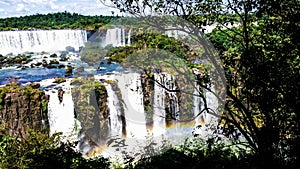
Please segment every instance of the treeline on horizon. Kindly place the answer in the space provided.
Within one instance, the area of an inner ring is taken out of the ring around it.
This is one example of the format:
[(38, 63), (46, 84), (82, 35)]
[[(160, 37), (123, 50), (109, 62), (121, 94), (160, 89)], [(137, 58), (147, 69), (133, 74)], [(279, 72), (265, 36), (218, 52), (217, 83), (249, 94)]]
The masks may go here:
[(0, 18), (0, 31), (20, 30), (43, 29), (68, 29), (66, 28), (75, 29), (83, 29), (92, 30), (97, 29), (119, 17), (120, 16), (102, 16), (104, 15), (88, 16), (82, 15), (75, 13), (70, 13), (65, 11), (65, 12), (52, 13), (44, 14), (38, 14), (25, 16), (5, 18)]

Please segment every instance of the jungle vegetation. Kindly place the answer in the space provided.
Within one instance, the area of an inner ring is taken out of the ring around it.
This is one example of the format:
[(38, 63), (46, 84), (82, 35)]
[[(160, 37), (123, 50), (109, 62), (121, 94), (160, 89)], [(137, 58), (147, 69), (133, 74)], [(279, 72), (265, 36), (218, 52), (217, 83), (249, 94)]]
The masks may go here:
[[(292, 168), (300, 165), (299, 145), (300, 141), (300, 117), (299, 113), (300, 97), (299, 89), (300, 83), (299, 37), (300, 27), (299, 22), (300, 10), (300, 1), (294, 0), (266, 0), (262, 1), (252, 0), (209, 0), (185, 1), (177, 0), (173, 1), (151, 0), (136, 1), (126, 0), (112, 0), (113, 4), (122, 12), (126, 12), (143, 20), (153, 25), (148, 15), (155, 14), (154, 16), (176, 16), (184, 19), (201, 30), (207, 25), (215, 24), (216, 28), (207, 36), (218, 52), (222, 67), (226, 73), (222, 81), (226, 87), (226, 98), (221, 116), (222, 122), (220, 126), (224, 131), (228, 131), (226, 135), (236, 138), (235, 131), (239, 131), (246, 140), (246, 145), (252, 149), (258, 168)], [(216, 63), (215, 55), (208, 55), (210, 62)], [(206, 54), (210, 54), (208, 49), (204, 49)], [(221, 66), (215, 63), (215, 67)], [(232, 27), (228, 25), (237, 25)]]
[[(155, 12), (156, 14), (177, 16), (185, 19), (201, 30), (207, 24), (218, 24), (217, 28), (207, 35), (209, 39), (217, 50), (225, 72), (226, 98), (222, 112), (222, 122), (220, 126), (226, 132), (226, 136), (236, 139), (235, 131), (239, 131), (246, 140), (245, 145), (252, 150), (246, 153), (243, 149), (236, 152), (229, 146), (217, 142), (218, 138), (214, 138), (205, 142), (188, 142), (180, 148), (174, 148), (167, 151), (158, 156), (143, 158), (133, 165), (130, 160), (126, 163), (128, 168), (194, 168), (263, 168), (271, 168), (275, 169), (284, 168), (298, 168), (300, 164), (300, 88), (300, 64), (299, 49), (300, 43), (299, 39), (300, 25), (300, 0), (266, 0), (262, 1), (252, 0), (201, 0), (193, 1), (169, 0), (165, 1), (159, 0), (143, 0), (141, 4), (139, 0), (112, 0), (115, 7), (134, 16), (143, 16), (145, 9)], [(2, 135), (0, 145), (1, 150), (16, 147)], [(13, 148), (8, 150), (7, 156), (1, 156), (4, 162), (16, 152)], [(225, 29), (221, 28), (236, 21), (240, 26)], [(20, 159), (27, 159), (25, 150)], [(56, 155), (50, 157), (52, 158), (56, 159)], [(210, 57), (212, 61), (216, 58)], [(40, 143), (34, 146), (41, 146)]]
[(65, 12), (52, 13), (44, 14), (37, 14), (25, 16), (18, 17), (2, 18), (0, 20), (0, 30), (4, 31), (11, 30), (21, 30), (42, 29), (79, 29), (83, 29), (92, 30), (97, 29), (119, 17), (117, 16), (88, 16), (82, 15), (75, 13), (70, 13), (65, 11)]

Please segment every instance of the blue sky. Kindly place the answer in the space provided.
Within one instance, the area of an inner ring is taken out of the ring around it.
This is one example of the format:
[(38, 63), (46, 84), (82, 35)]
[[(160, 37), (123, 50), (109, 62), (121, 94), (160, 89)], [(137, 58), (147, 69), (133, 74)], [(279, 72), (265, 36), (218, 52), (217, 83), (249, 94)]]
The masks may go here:
[(108, 7), (99, 2), (99, 0), (0, 0), (0, 18), (19, 16), (31, 15), (36, 13), (43, 14), (58, 12), (63, 12), (65, 11), (73, 13), (73, 12), (78, 13), (84, 15), (111, 15), (111, 11), (115, 11), (116, 14), (117, 10)]

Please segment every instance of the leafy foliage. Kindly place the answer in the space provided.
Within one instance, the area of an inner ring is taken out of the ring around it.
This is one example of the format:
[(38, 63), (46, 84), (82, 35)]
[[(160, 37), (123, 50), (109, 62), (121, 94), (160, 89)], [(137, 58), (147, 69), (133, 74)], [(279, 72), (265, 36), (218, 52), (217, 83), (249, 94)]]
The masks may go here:
[[(254, 159), (252, 154), (248, 154), (243, 151), (235, 152), (230, 146), (212, 141), (212, 139), (210, 139), (206, 142), (200, 138), (195, 138), (193, 139), (187, 139), (184, 144), (177, 147), (172, 147), (168, 150), (159, 154), (160, 155), (145, 158), (141, 159), (135, 163), (127, 165), (125, 168), (141, 168), (145, 169), (150, 168), (160, 169), (169, 168), (179, 169), (186, 168), (194, 169), (199, 168), (211, 169), (228, 168), (234, 169), (243, 168), (256, 168), (257, 164), (253, 163), (253, 159)], [(236, 155), (238, 152), (239, 156)]]
[[(299, 102), (300, 98), (299, 89), (300, 84), (299, 57), (299, 32), (300, 27), (299, 22), (299, 11), (300, 3), (296, 0), (284, 0), (278, 1), (268, 0), (264, 1), (246, 0), (230, 0), (224, 1), (220, 0), (188, 1), (174, 0), (176, 1), (146, 0), (141, 3), (137, 1), (118, 0), (112, 0), (113, 4), (123, 12), (127, 12), (135, 16), (146, 16), (145, 9), (158, 15), (171, 14), (186, 19), (201, 30), (207, 25), (216, 25), (216, 28), (209, 36), (219, 53), (225, 72), (226, 79), (222, 80), (228, 85), (226, 89), (227, 95), (225, 106), (222, 116), (223, 119), (222, 124), (223, 130), (232, 135), (238, 130), (246, 140), (255, 153), (260, 168), (273, 167), (271, 168), (294, 167), (299, 166), (300, 157), (299, 152), (299, 143), (300, 135), (299, 128), (300, 122), (299, 117)], [(215, 57), (210, 57), (213, 62)]]
[(109, 16), (86, 16), (75, 13), (69, 13), (65, 11), (65, 12), (52, 13), (46, 14), (38, 14), (26, 16), (6, 18), (0, 19), (0, 30), (12, 30), (16, 28), (20, 30), (37, 29), (62, 29), (69, 28), (73, 29), (77, 28), (91, 30), (97, 29), (106, 24), (119, 17)]
[(27, 138), (23, 139), (14, 136), (0, 135), (0, 148), (1, 152), (0, 163), (0, 168), (22, 169), (29, 168), (36, 169), (40, 168), (51, 169), (55, 168), (68, 169), (72, 168), (73, 169), (77, 168), (84, 169), (91, 169), (100, 167), (103, 168), (109, 168), (109, 164), (108, 160), (102, 157), (98, 157), (93, 159), (86, 159), (78, 152), (74, 148), (74, 144), (70, 143), (65, 143), (60, 141), (60, 133), (57, 133), (49, 137), (47, 134), (43, 134), (38, 132), (29, 131), (30, 134)]
[[(189, 61), (191, 66), (194, 60), (193, 60), (196, 56), (189, 48), (188, 46), (172, 37), (168, 37), (167, 35), (162, 35), (154, 31), (152, 32), (154, 33), (145, 33), (135, 32), (133, 36), (132, 37), (132, 42), (131, 46), (119, 47), (115, 47), (110, 49), (106, 54), (110, 61), (121, 62), (123, 61), (129, 56), (135, 52), (139, 52), (140, 50), (147, 49), (160, 49), (168, 52), (176, 57)], [(201, 67), (199, 64), (195, 64), (192, 66), (197, 67), (197, 65)]]
[(75, 87), (72, 88), (72, 96), (74, 101), (75, 111), (75, 117), (80, 121), (81, 125), (81, 133), (84, 133), (85, 137), (83, 140), (86, 139), (88, 140), (91, 146), (91, 151), (87, 152), (88, 153), (84, 155), (93, 156), (94, 147), (96, 149), (104, 146), (107, 140), (106, 140), (109, 135), (109, 122), (107, 119), (109, 118), (108, 114), (107, 97), (107, 92), (105, 86), (101, 83), (97, 81), (94, 81), (95, 79), (76, 78), (71, 81), (71, 85)]
[(88, 41), (88, 42), (85, 43), (85, 47), (80, 51), (81, 60), (85, 62), (90, 66), (94, 66), (94, 64), (99, 62), (99, 61), (104, 55), (105, 50), (103, 48), (100, 43)]
[(57, 84), (61, 83), (66, 82), (66, 78), (62, 78), (56, 77), (53, 82), (54, 83), (59, 83)]

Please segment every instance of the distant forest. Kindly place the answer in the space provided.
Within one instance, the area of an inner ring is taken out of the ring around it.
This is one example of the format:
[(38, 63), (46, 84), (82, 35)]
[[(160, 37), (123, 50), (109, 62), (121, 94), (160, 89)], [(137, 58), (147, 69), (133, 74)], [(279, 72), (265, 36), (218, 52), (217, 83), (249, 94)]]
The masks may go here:
[(44, 14), (38, 14), (26, 16), (6, 18), (0, 18), (0, 31), (17, 30), (44, 29), (64, 29), (68, 28), (73, 29), (83, 29), (92, 30), (97, 29), (102, 26), (106, 24), (119, 17), (117, 16), (86, 16), (75, 13), (70, 13), (65, 11), (65, 12), (54, 13)]

